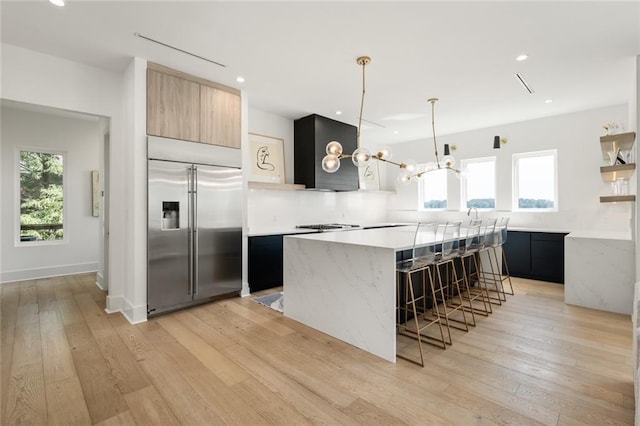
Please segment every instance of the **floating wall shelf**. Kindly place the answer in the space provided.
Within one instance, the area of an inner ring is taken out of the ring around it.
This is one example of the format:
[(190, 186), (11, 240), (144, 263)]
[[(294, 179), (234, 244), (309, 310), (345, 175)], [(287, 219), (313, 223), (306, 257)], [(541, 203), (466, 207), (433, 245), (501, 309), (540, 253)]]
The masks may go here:
[(614, 195), (612, 196), (601, 196), (600, 198), (600, 202), (605, 203), (605, 202), (609, 203), (622, 202), (635, 202), (637, 196), (633, 195)]
[(248, 181), (248, 189), (264, 189), (287, 190), (304, 190), (306, 185), (302, 184), (285, 184), (265, 182), (258, 182)]
[(632, 148), (636, 136), (635, 132), (628, 132), (617, 134), (604, 136), (600, 137), (601, 148), (604, 161), (610, 161), (608, 153), (611, 152), (616, 152), (619, 150), (628, 150)]
[(601, 166), (600, 170), (602, 178), (605, 182), (612, 182), (618, 179), (623, 179), (627, 180), (631, 178), (636, 168), (636, 163), (628, 163), (628, 164), (609, 166)]

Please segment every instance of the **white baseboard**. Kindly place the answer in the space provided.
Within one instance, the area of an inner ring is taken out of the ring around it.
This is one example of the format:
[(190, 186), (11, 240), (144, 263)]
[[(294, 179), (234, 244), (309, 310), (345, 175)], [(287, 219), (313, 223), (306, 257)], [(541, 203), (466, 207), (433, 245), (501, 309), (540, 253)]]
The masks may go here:
[(133, 306), (128, 300), (121, 296), (107, 296), (106, 303), (106, 307), (105, 311), (110, 314), (119, 312), (132, 324), (142, 323), (147, 321), (147, 314), (146, 305)]
[(103, 274), (99, 271), (98, 271), (96, 275), (96, 284), (99, 289), (103, 291), (108, 291), (108, 287), (105, 286)]
[(106, 300), (106, 306), (105, 311), (110, 314), (113, 313), (120, 312), (122, 311), (123, 301), (123, 297), (121, 296), (113, 296), (107, 295)]
[(247, 282), (243, 282), (241, 292), (241, 297), (245, 297), (250, 295), (251, 294), (250, 291), (249, 286)]
[(4, 271), (0, 273), (0, 283), (4, 284), (5, 283), (38, 279), (60, 276), (96, 272), (98, 271), (98, 262), (89, 262), (77, 264), (65, 265), (35, 268), (24, 270)]

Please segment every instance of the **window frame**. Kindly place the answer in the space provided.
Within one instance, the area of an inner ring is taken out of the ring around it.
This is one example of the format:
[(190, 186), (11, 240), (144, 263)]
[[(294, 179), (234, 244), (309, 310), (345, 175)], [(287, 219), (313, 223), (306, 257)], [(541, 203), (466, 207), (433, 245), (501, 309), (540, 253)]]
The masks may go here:
[[(497, 176), (497, 156), (488, 156), (486, 157), (480, 157), (461, 160), (460, 165), (462, 171), (467, 170), (469, 163), (478, 163), (492, 161), (494, 165), (494, 186), (493, 190), (494, 194), (494, 208), (477, 208), (478, 211), (495, 211), (498, 205)], [(460, 211), (466, 211), (470, 208), (467, 206), (467, 183), (469, 176), (463, 174), (460, 180)]]
[[(68, 220), (68, 154), (67, 150), (60, 150), (42, 147), (28, 146), (16, 146), (14, 153), (14, 200), (15, 204), (14, 235), (14, 247), (30, 247), (56, 245), (63, 245), (69, 243)], [(63, 168), (62, 178), (63, 192), (63, 218), (62, 222), (63, 228), (63, 238), (58, 240), (34, 241), (21, 241), (21, 204), (20, 191), (21, 187), (20, 170), (21, 152), (25, 151), (62, 156)]]
[[(558, 150), (556, 149), (535, 151), (512, 154), (512, 203), (511, 210), (515, 212), (559, 212), (558, 207), (559, 203), (558, 196)], [(549, 156), (549, 155), (553, 157), (554, 185), (554, 208), (520, 208), (519, 205), (519, 164), (518, 160), (525, 158), (532, 158), (536, 157)]]
[[(418, 192), (418, 211), (447, 211), (449, 207), (448, 184), (448, 178), (447, 169), (437, 169), (432, 172), (426, 173), (419, 179)], [(446, 199), (445, 197), (446, 205), (444, 208), (428, 208), (424, 207), (425, 198), (424, 187), (427, 177), (436, 173), (442, 173), (445, 177), (446, 191)], [(426, 167), (426, 165), (422, 165), (422, 168)], [(419, 164), (418, 169), (421, 169)]]

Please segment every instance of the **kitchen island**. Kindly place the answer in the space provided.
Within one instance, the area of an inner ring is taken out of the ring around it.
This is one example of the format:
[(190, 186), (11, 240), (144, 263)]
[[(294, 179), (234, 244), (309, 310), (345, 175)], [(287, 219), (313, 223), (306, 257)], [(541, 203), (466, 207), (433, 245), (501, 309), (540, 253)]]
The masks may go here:
[(635, 245), (630, 233), (612, 232), (592, 232), (585, 231), (571, 233), (565, 237), (565, 303), (612, 312), (627, 314), (631, 314), (633, 309), (635, 274)]
[(284, 315), (313, 328), (351, 344), (391, 362), (396, 361), (395, 299), (396, 253), (412, 249), (415, 230), (415, 226), (285, 236), (284, 241)]

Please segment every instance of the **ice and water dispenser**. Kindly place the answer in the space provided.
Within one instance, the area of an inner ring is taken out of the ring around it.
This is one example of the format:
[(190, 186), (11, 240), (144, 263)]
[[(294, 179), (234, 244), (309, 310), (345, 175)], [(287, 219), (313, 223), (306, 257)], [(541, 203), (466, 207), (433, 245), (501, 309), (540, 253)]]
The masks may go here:
[(179, 229), (180, 219), (179, 221), (180, 213), (180, 203), (171, 201), (162, 201), (162, 212), (161, 229), (164, 230)]

